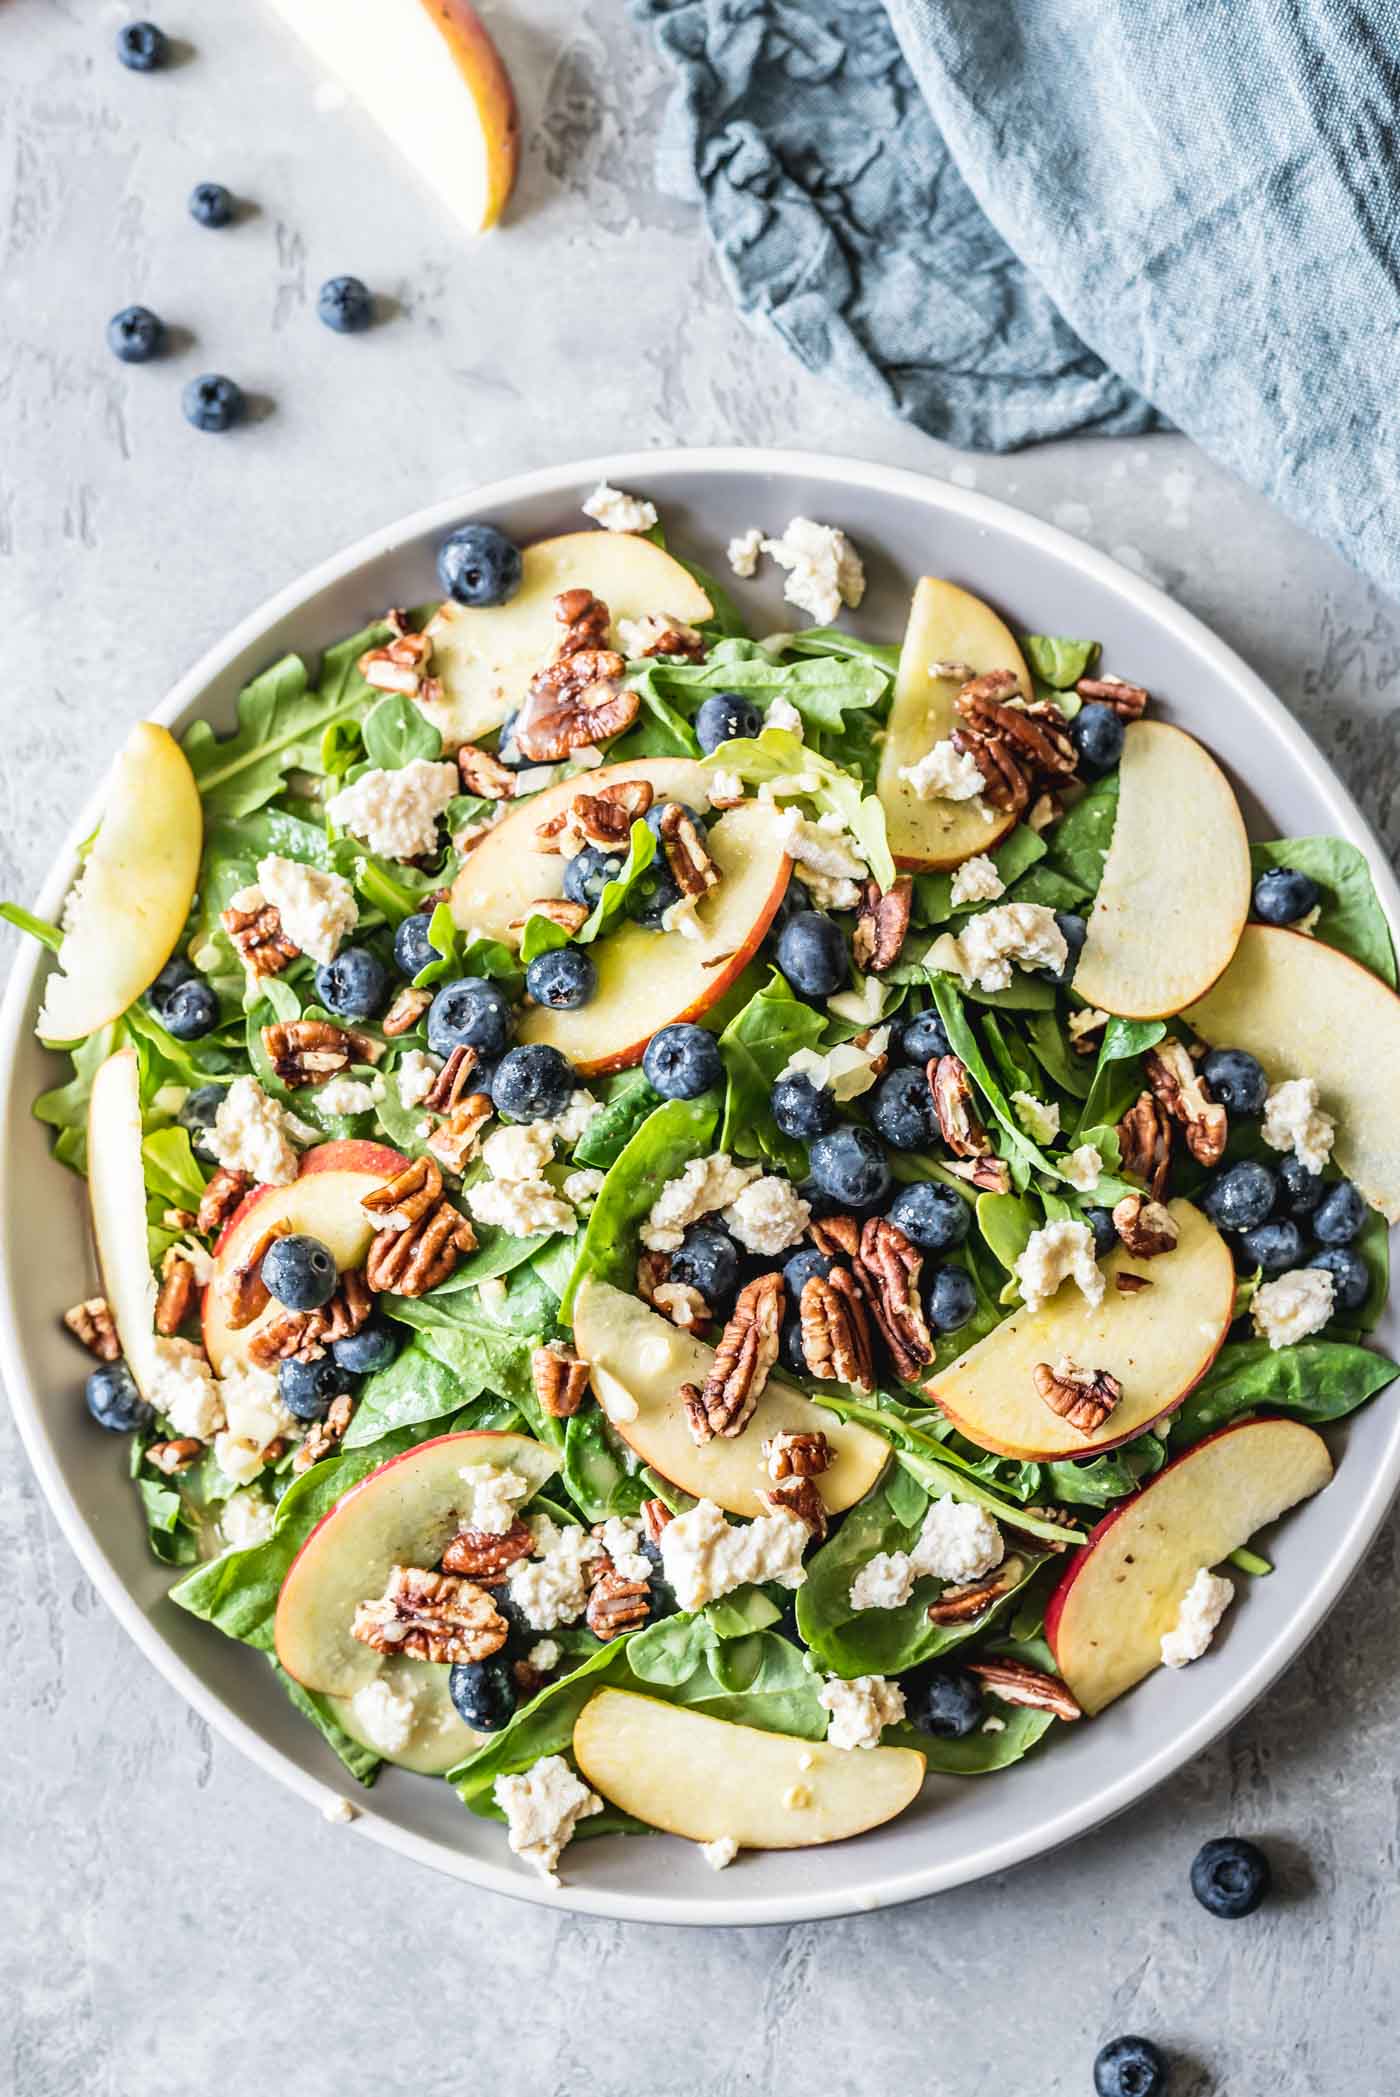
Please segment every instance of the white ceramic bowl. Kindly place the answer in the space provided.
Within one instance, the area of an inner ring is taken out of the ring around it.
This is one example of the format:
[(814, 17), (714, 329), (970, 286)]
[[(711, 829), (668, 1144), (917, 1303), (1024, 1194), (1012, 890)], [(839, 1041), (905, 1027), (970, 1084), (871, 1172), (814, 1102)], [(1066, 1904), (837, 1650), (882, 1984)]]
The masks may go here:
[[(836, 1848), (748, 1856), (717, 1877), (690, 1846), (665, 1839), (588, 1841), (567, 1853), (565, 1887), (549, 1889), (508, 1853), (502, 1828), (465, 1813), (447, 1787), (390, 1770), (362, 1794), (282, 1695), (263, 1660), (166, 1602), (171, 1575), (149, 1557), (121, 1443), (90, 1428), (78, 1392), (82, 1370), (58, 1316), (95, 1283), (82, 1188), (49, 1160), (46, 1136), (27, 1108), (57, 1068), (32, 1036), (44, 958), (22, 954), (0, 1013), (0, 1083), (7, 1106), (0, 1225), (0, 1356), (25, 1444), (47, 1497), (86, 1571), (143, 1652), (214, 1727), (317, 1808), (356, 1792), (356, 1831), (469, 1882), (547, 1904), (631, 1920), (737, 1924), (799, 1921), (904, 1901), (998, 1871), (1064, 1842), (1132, 1804), (1215, 1739), (1259, 1697), (1323, 1621), (1375, 1534), (1400, 1483), (1400, 1410), (1382, 1401), (1328, 1437), (1341, 1460), (1334, 1485), (1284, 1523), (1273, 1577), (1250, 1585), (1206, 1662), (1181, 1674), (1162, 1671), (1094, 1722), (1057, 1730), (1047, 1749), (1002, 1776), (968, 1782), (937, 1777), (900, 1821)], [(447, 529), (468, 516), (493, 520), (522, 540), (580, 526), (579, 505), (600, 476), (656, 499), (672, 543), (723, 574), (723, 542), (753, 522), (777, 530), (798, 513), (844, 527), (865, 555), (871, 588), (854, 626), (873, 638), (899, 638), (913, 581), (923, 572), (948, 576), (999, 603), (1022, 630), (1091, 634), (1103, 640), (1110, 668), (1147, 684), (1158, 710), (1200, 735), (1231, 772), (1256, 836), (1337, 833), (1367, 850), (1391, 922), (1400, 922), (1400, 893), (1358, 809), (1291, 717), (1237, 657), (1164, 595), (1067, 535), (986, 498), (908, 472), (790, 452), (659, 451), (579, 463), (498, 482), (404, 520), (318, 568), (256, 611), (182, 680), (154, 716), (176, 727), (202, 715), (226, 729), (244, 681), (287, 649), (316, 650), (395, 604), (431, 595), (435, 547)], [(55, 916), (101, 802), (81, 813), (37, 907)], [(756, 632), (791, 623), (770, 563), (763, 585), (738, 587)], [(1394, 1353), (1400, 1321), (1390, 1313), (1377, 1338)], [(1190, 851), (1190, 810), (1182, 810), (1182, 851)]]

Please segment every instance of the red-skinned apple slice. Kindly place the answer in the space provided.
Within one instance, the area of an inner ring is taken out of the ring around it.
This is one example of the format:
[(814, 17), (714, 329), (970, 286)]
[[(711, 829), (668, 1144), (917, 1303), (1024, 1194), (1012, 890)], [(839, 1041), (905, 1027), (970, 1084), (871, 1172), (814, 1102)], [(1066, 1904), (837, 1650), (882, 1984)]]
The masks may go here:
[(450, 1666), (416, 1661), (401, 1655), (387, 1655), (378, 1676), (395, 1696), (408, 1698), (412, 1705), (411, 1729), (406, 1741), (389, 1748), (354, 1697), (326, 1699), (337, 1722), (361, 1745), (397, 1765), (422, 1775), (442, 1775), (485, 1742), (488, 1736), (466, 1726), (457, 1713), (449, 1691)]
[(1023, 658), (1010, 630), (988, 605), (952, 583), (926, 576), (915, 586), (886, 734), (882, 746), (876, 790), (885, 809), (889, 845), (899, 866), (919, 871), (952, 868), (972, 855), (989, 851), (1015, 826), (1015, 813), (996, 811), (988, 822), (978, 801), (921, 800), (899, 771), (920, 761), (934, 743), (946, 739), (958, 725), (954, 702), (962, 677), (931, 675), (933, 664), (965, 664), (975, 675), (1003, 668), (1016, 673), (1022, 697), (1031, 698), (1031, 688)]
[(385, 1657), (350, 1636), (350, 1626), (359, 1602), (381, 1596), (394, 1566), (435, 1567), (460, 1524), (459, 1509), (467, 1502), (462, 1470), (483, 1464), (511, 1470), (527, 1481), (531, 1498), (559, 1468), (556, 1454), (525, 1436), (484, 1431), (436, 1437), (394, 1458), (353, 1486), (308, 1536), (289, 1569), (279, 1593), (274, 1630), (278, 1662), (306, 1688), (335, 1697), (351, 1697), (379, 1673)]
[(1119, 772), (1118, 804), (1112, 839), (1072, 986), (1079, 997), (1111, 1014), (1138, 1019), (1175, 1015), (1204, 993), (1230, 962), (1249, 912), (1252, 872), (1245, 826), (1229, 780), (1205, 747), (1177, 727), (1144, 719), (1128, 726)]
[(1200, 1569), (1217, 1566), (1267, 1524), (1329, 1483), (1333, 1467), (1323, 1438), (1303, 1423), (1267, 1418), (1226, 1427), (1184, 1453), (1097, 1525), (1081, 1550), (1070, 1560), (1046, 1610), (1045, 1631), (1060, 1673), (1086, 1712), (1097, 1712), (1161, 1664), (1160, 1638), (1176, 1624), (1181, 1601)]
[(853, 1750), (752, 1728), (627, 1691), (603, 1689), (584, 1706), (572, 1733), (574, 1756), (585, 1779), (608, 1800), (651, 1825), (700, 1843), (729, 1838), (744, 1848), (785, 1849), (824, 1844), (854, 1836), (896, 1817), (913, 1801), (922, 1786), (927, 1762), (917, 1750), (893, 1747)]
[(1212, 1046), (1242, 1048), (1257, 1056), (1273, 1084), (1301, 1076), (1317, 1081), (1321, 1104), (1337, 1121), (1335, 1158), (1376, 1208), (1392, 1223), (1400, 1221), (1400, 1117), (1394, 1104), (1400, 1089), (1400, 999), (1364, 967), (1330, 946), (1288, 929), (1252, 924), (1245, 928), (1231, 964), (1207, 994), (1186, 1013), (1187, 1020)]
[(884, 1440), (825, 1411), (790, 1384), (771, 1377), (742, 1436), (718, 1437), (698, 1448), (691, 1437), (676, 1395), (682, 1382), (704, 1383), (714, 1359), (713, 1349), (683, 1333), (632, 1295), (590, 1277), (580, 1286), (573, 1307), (574, 1342), (579, 1355), (589, 1362), (594, 1391), (617, 1432), (647, 1464), (688, 1493), (709, 1498), (730, 1512), (750, 1518), (767, 1512), (758, 1493), (769, 1482), (761, 1448), (764, 1439), (778, 1432), (824, 1432), (834, 1454), (831, 1466), (815, 1482), (830, 1513), (852, 1506), (878, 1478), (890, 1454)]
[[(1091, 1308), (1073, 1281), (1064, 1283), (1053, 1299), (1037, 1311), (1019, 1310), (933, 1378), (925, 1388), (965, 1435), (990, 1451), (1029, 1460), (1054, 1460), (1104, 1450), (1125, 1442), (1180, 1404), (1210, 1365), (1226, 1335), (1233, 1313), (1235, 1274), (1230, 1251), (1221, 1236), (1194, 1205), (1179, 1199), (1169, 1206), (1180, 1231), (1175, 1249), (1148, 1262), (1133, 1259), (1121, 1245), (1102, 1263), (1108, 1286), (1100, 1306)], [(1033, 1373), (1037, 1363), (1055, 1364), (1064, 1356), (1083, 1369), (1108, 1370), (1122, 1384), (1122, 1400), (1095, 1434), (1083, 1435), (1056, 1414), (1034, 1389)], [(1141, 1274), (1152, 1286), (1137, 1292), (1121, 1293), (1114, 1282), (1119, 1271)]]

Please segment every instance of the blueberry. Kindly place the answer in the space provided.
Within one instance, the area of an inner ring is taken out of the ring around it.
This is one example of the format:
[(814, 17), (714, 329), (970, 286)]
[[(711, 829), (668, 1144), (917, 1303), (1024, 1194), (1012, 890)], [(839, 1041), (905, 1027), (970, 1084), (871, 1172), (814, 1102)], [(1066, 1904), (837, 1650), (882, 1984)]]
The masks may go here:
[(1271, 1868), (1267, 1857), (1254, 1843), (1242, 1838), (1225, 1837), (1207, 1841), (1194, 1858), (1189, 1876), (1193, 1895), (1210, 1914), (1222, 1919), (1240, 1919), (1256, 1911), (1271, 1889)]
[(219, 374), (204, 374), (191, 379), (184, 387), (181, 398), (182, 410), (186, 420), (195, 428), (205, 433), (222, 433), (236, 425), (244, 414), (245, 400), (242, 390), (234, 380)]
[(1066, 943), (1067, 952), (1064, 964), (1057, 970), (1047, 966), (1037, 973), (1061, 987), (1071, 984), (1087, 935), (1087, 921), (1076, 913), (1058, 911), (1054, 913), (1055, 923)]
[(797, 914), (811, 911), (813, 907), (810, 894), (803, 882), (794, 874), (790, 878), (782, 900), (770, 924), (769, 936), (775, 941), (788, 921)]
[(1329, 1272), (1333, 1278), (1333, 1310), (1356, 1311), (1365, 1302), (1370, 1286), (1369, 1270), (1360, 1254), (1350, 1245), (1332, 1246), (1307, 1261), (1308, 1266)]
[(785, 1320), (780, 1339), (780, 1356), (784, 1367), (794, 1374), (805, 1375), (810, 1373), (803, 1347), (800, 1316), (795, 1313)]
[(628, 915), (646, 930), (656, 931), (664, 929), (663, 920), (667, 911), (682, 900), (682, 893), (664, 862), (657, 861), (644, 871), (630, 888), (625, 906)]
[(512, 1595), (507, 1585), (491, 1589), (492, 1599), (498, 1613), (508, 1625), (508, 1642), (504, 1651), (519, 1655), (540, 1636), (539, 1630), (531, 1621), (523, 1605)]
[(1258, 1060), (1247, 1052), (1235, 1049), (1212, 1050), (1202, 1062), (1201, 1074), (1213, 1099), (1227, 1108), (1230, 1114), (1251, 1118), (1263, 1115), (1269, 1082)]
[(538, 1005), (558, 1010), (577, 1008), (587, 1003), (595, 993), (597, 981), (596, 965), (586, 949), (573, 945), (566, 945), (537, 955), (526, 969), (526, 989)]
[(442, 958), (438, 950), (429, 942), (428, 929), (431, 922), (431, 913), (419, 912), (403, 919), (396, 930), (394, 938), (394, 959), (399, 972), (411, 981), (432, 963)]
[(1120, 763), (1126, 726), (1110, 706), (1097, 702), (1086, 702), (1069, 725), (1069, 733), (1078, 753), (1081, 773), (1089, 777), (1102, 776)]
[(740, 1266), (739, 1248), (727, 1232), (714, 1221), (701, 1220), (687, 1227), (681, 1247), (671, 1255), (668, 1279), (695, 1288), (713, 1309), (731, 1297), (738, 1285)]
[(566, 862), (563, 877), (563, 891), (565, 898), (592, 910), (597, 904), (607, 883), (616, 879), (621, 872), (623, 861), (620, 855), (609, 853), (593, 846), (585, 847)]
[(781, 1134), (796, 1140), (807, 1141), (830, 1130), (838, 1119), (836, 1102), (827, 1088), (814, 1085), (810, 1077), (800, 1073), (775, 1081), (770, 1094), (771, 1111)]
[(1341, 1180), (1327, 1186), (1312, 1216), (1311, 1229), (1317, 1241), (1327, 1247), (1347, 1244), (1357, 1236), (1366, 1221), (1367, 1205), (1357, 1188), (1349, 1180)]
[(1274, 1173), (1261, 1163), (1246, 1161), (1224, 1169), (1210, 1182), (1203, 1199), (1203, 1207), (1210, 1220), (1222, 1229), (1244, 1230), (1263, 1223), (1273, 1210), (1277, 1194), (1277, 1184)]
[(1309, 1217), (1317, 1207), (1324, 1193), (1325, 1184), (1320, 1175), (1307, 1168), (1296, 1156), (1286, 1155), (1277, 1168), (1279, 1187), (1278, 1205), (1280, 1212), (1297, 1220)]
[[(475, 608), (500, 606), (513, 597), (520, 587), (524, 564), (518, 548), (493, 525), (475, 524), (459, 528), (444, 541), (437, 556), (437, 575), (444, 592), (455, 601)], [(514, 717), (502, 728), (501, 741), (505, 741)]]
[(654, 837), (661, 843), (663, 821), (670, 809), (677, 808), (688, 817), (696, 828), (703, 832), (705, 825), (705, 815), (692, 805), (672, 800), (654, 801), (646, 813), (644, 821)]
[(205, 1139), (212, 1130), (217, 1112), (225, 1097), (227, 1088), (220, 1084), (208, 1084), (188, 1093), (176, 1116), (178, 1125), (186, 1129), (191, 1137), (192, 1147), (197, 1155), (206, 1159), (213, 1157)]
[(576, 1073), (558, 1049), (543, 1043), (513, 1048), (503, 1057), (494, 1074), (490, 1095), (497, 1110), (518, 1123), (561, 1116), (577, 1083)]
[(347, 334), (362, 332), (371, 327), (374, 317), (372, 296), (363, 281), (352, 275), (339, 275), (328, 280), (321, 286), (317, 303), (318, 318), (332, 331)]
[(931, 1329), (936, 1333), (950, 1333), (958, 1330), (970, 1321), (977, 1308), (976, 1290), (970, 1275), (961, 1267), (950, 1265), (936, 1269), (926, 1283), (924, 1297), (926, 1312)]
[(317, 966), (314, 977), (317, 997), (330, 1012), (352, 1020), (373, 1018), (383, 1010), (389, 996), (390, 982), (387, 969), (374, 953), (363, 947), (348, 947), (341, 950), (332, 961)]
[(209, 1033), (218, 1022), (219, 1012), (217, 997), (207, 982), (184, 960), (176, 960), (167, 964), (153, 984), (147, 1000), (156, 1018), (176, 1040), (186, 1041), (198, 1039)]
[(132, 364), (146, 363), (160, 353), (165, 343), (165, 325), (156, 314), (144, 306), (132, 305), (115, 314), (107, 324), (106, 337), (108, 347), (121, 361)]
[(469, 977), (453, 980), (439, 988), (428, 1011), (426, 1027), (428, 1044), (433, 1053), (445, 1059), (456, 1046), (470, 1046), (487, 1055), (498, 1055), (506, 1049), (514, 1030), (514, 1019), (509, 999), (498, 985), (486, 979)]
[(832, 919), (817, 911), (802, 911), (790, 917), (779, 936), (777, 953), (778, 967), (796, 992), (805, 998), (825, 998), (843, 988), (849, 978), (849, 960), (845, 938)]
[(725, 742), (736, 739), (751, 739), (757, 737), (763, 724), (763, 718), (759, 709), (739, 694), (730, 692), (710, 694), (702, 703), (694, 720), (694, 730), (702, 751), (709, 754)]
[(281, 1362), (278, 1373), (279, 1394), (282, 1402), (295, 1418), (308, 1423), (323, 1418), (335, 1398), (344, 1394), (347, 1388), (347, 1373), (332, 1354), (325, 1354), (310, 1362), (287, 1359)]
[(961, 1245), (969, 1234), (972, 1212), (970, 1205), (951, 1188), (929, 1180), (904, 1187), (889, 1208), (887, 1217), (921, 1250), (948, 1253)]
[(500, 1732), (508, 1723), (516, 1710), (517, 1691), (511, 1662), (499, 1653), (483, 1661), (453, 1663), (449, 1677), (449, 1691), (453, 1704), (464, 1723), (480, 1733)]
[(139, 21), (121, 26), (116, 38), (116, 51), (120, 62), (131, 71), (148, 72), (161, 68), (169, 58), (169, 42), (164, 32), (150, 21)]
[(836, 1264), (834, 1259), (814, 1248), (805, 1248), (791, 1255), (781, 1269), (789, 1301), (795, 1307), (799, 1304), (805, 1283), (812, 1278), (827, 1278)]
[(1096, 2056), (1093, 2072), (1096, 2097), (1166, 2097), (1168, 2070), (1165, 2058), (1151, 2040), (1135, 2035), (1126, 2035), (1109, 2041)]
[(902, 1061), (924, 1067), (930, 1061), (951, 1053), (951, 1047), (938, 1014), (933, 1007), (924, 1012), (914, 1014), (898, 1024), (894, 1044), (895, 1053)]
[(400, 1329), (387, 1320), (373, 1316), (360, 1330), (332, 1343), (331, 1352), (338, 1367), (349, 1375), (368, 1375), (388, 1367), (397, 1356), (401, 1337)]
[(663, 1028), (654, 1035), (645, 1052), (642, 1067), (646, 1078), (663, 1099), (692, 1099), (724, 1083), (724, 1067), (715, 1036), (702, 1027), (688, 1023), (678, 1023)]
[(1297, 869), (1284, 866), (1270, 869), (1260, 876), (1253, 888), (1253, 907), (1256, 916), (1267, 924), (1291, 925), (1306, 915), (1320, 903), (1320, 890), (1312, 878)]
[(1082, 1218), (1089, 1226), (1093, 1234), (1095, 1259), (1100, 1260), (1107, 1256), (1117, 1242), (1117, 1233), (1110, 1209), (1096, 1205), (1087, 1207), (1082, 1211)]
[(99, 1425), (111, 1432), (146, 1431), (154, 1424), (154, 1409), (141, 1398), (134, 1379), (124, 1359), (112, 1362), (99, 1364), (87, 1377), (84, 1388), (85, 1398), (89, 1412)]
[(917, 1729), (940, 1738), (963, 1738), (972, 1733), (982, 1719), (983, 1693), (977, 1678), (959, 1669), (938, 1667), (926, 1664), (913, 1670), (903, 1678), (907, 1718)]
[(843, 1125), (814, 1140), (809, 1150), (812, 1177), (820, 1192), (845, 1208), (867, 1209), (883, 1201), (892, 1182), (881, 1144), (869, 1131), (854, 1125)]
[(235, 201), (230, 191), (222, 184), (210, 181), (199, 183), (191, 194), (188, 207), (191, 216), (201, 225), (210, 229), (222, 229), (232, 223), (235, 213)]
[(510, 769), (520, 769), (533, 763), (520, 749), (515, 739), (515, 729), (519, 712), (518, 707), (508, 715), (498, 731), (496, 754), (498, 761)]
[(1279, 1274), (1295, 1268), (1300, 1264), (1303, 1248), (1302, 1236), (1297, 1225), (1289, 1219), (1273, 1219), (1241, 1232), (1239, 1246), (1248, 1270), (1261, 1267), (1266, 1277)]
[(895, 1149), (918, 1150), (937, 1138), (939, 1128), (928, 1081), (925, 1072), (913, 1066), (899, 1066), (879, 1081), (870, 1099), (870, 1118), (879, 1135)]
[(273, 1297), (292, 1311), (306, 1312), (321, 1308), (335, 1292), (338, 1276), (334, 1255), (323, 1242), (305, 1233), (293, 1233), (274, 1240), (262, 1258), (261, 1279)]

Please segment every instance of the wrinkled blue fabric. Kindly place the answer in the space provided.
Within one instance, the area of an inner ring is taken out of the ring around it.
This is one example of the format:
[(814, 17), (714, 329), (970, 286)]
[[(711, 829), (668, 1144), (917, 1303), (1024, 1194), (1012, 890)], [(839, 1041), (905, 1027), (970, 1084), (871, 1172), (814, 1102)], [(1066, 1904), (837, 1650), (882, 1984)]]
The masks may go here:
[(804, 363), (957, 445), (998, 450), (1085, 430), (1125, 434), (1174, 424), (1388, 589), (1400, 593), (1400, 459), (1394, 437), (1400, 381), (1400, 0), (888, 0), (660, 0), (634, 0), (678, 75), (659, 148), (663, 185), (699, 199), (740, 310), (771, 326)]

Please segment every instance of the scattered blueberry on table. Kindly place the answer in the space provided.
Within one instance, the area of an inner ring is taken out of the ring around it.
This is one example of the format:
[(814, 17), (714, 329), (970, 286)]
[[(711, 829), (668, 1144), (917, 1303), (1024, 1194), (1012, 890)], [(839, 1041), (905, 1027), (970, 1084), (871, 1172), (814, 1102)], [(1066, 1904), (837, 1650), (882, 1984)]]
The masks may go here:
[(200, 225), (210, 229), (222, 229), (231, 224), (235, 216), (235, 201), (231, 192), (222, 184), (210, 180), (198, 184), (192, 192), (189, 201), (189, 215)]
[(373, 297), (361, 279), (350, 275), (340, 275), (327, 280), (322, 286), (318, 295), (317, 312), (322, 322), (334, 332), (345, 334), (364, 332), (373, 324)]
[(1271, 1890), (1272, 1876), (1268, 1858), (1258, 1846), (1244, 1838), (1226, 1837), (1207, 1841), (1198, 1852), (1191, 1866), (1190, 1881), (1194, 1896), (1209, 1913), (1222, 1919), (1239, 1919), (1256, 1912)]
[(160, 318), (150, 309), (140, 305), (133, 305), (121, 310), (108, 321), (106, 332), (107, 346), (124, 363), (138, 364), (147, 362), (159, 355), (165, 343), (165, 328)]
[[(494, 526), (474, 523), (454, 531), (443, 542), (437, 557), (438, 578), (445, 593), (459, 603), (474, 607), (495, 607), (508, 601), (519, 589), (524, 567), (519, 549)], [(502, 727), (501, 742), (508, 742), (509, 721)]]
[(127, 69), (138, 72), (151, 72), (165, 65), (170, 55), (169, 41), (161, 29), (149, 20), (123, 24), (117, 33), (116, 48), (118, 59)]
[(1109, 2041), (1100, 2051), (1095, 2060), (1093, 2074), (1096, 2097), (1163, 2097), (1168, 2088), (1168, 2065), (1159, 2048), (1146, 2038), (1135, 2035), (1126, 2035)]
[(194, 428), (207, 433), (222, 433), (233, 427), (242, 419), (246, 404), (242, 390), (234, 380), (219, 374), (203, 374), (189, 381), (182, 392), (182, 408), (185, 418)]

